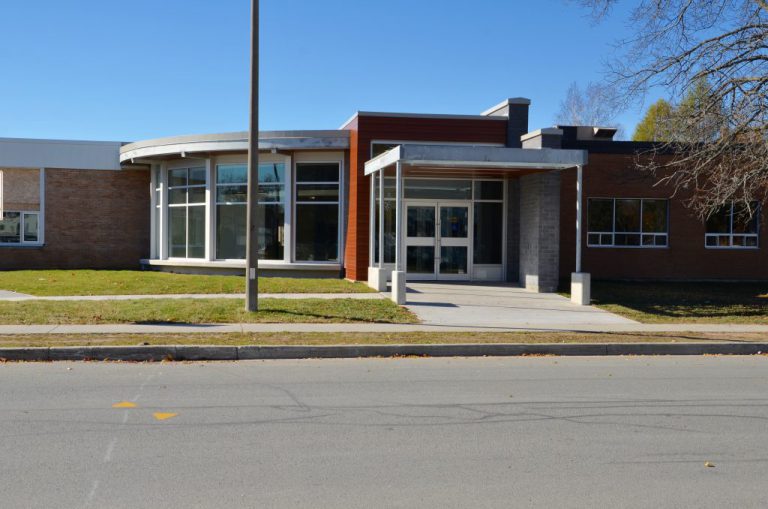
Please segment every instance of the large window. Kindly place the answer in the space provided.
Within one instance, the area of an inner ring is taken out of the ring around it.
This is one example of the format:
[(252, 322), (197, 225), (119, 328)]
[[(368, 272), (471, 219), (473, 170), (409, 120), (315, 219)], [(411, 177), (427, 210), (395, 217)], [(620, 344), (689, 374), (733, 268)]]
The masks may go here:
[(588, 245), (594, 247), (632, 247), (655, 248), (668, 246), (668, 200), (658, 199), (590, 198), (588, 202)]
[(339, 261), (339, 195), (340, 167), (339, 163), (296, 163), (296, 211), (295, 260), (300, 261)]
[(503, 227), (504, 223), (503, 210), (503, 181), (474, 181), (474, 223), (473, 260), (474, 264), (502, 264), (503, 242)]
[(206, 190), (206, 167), (193, 167), (191, 168), (176, 168), (168, 170), (169, 234), (169, 251), (170, 257), (188, 258), (205, 258)]
[[(216, 188), (216, 259), (244, 259), (246, 254), (247, 173), (247, 165), (242, 164), (217, 165)], [(258, 230), (259, 259), (272, 260), (282, 260), (284, 255), (285, 163), (260, 163), (259, 168), (259, 213), (260, 222)]]
[(746, 204), (733, 202), (722, 207), (710, 216), (706, 223), (705, 245), (709, 248), (758, 248), (759, 205), (754, 201), (748, 208)]
[(0, 245), (21, 245), (30, 244), (34, 245), (39, 243), (39, 212), (5, 211), (0, 217)]

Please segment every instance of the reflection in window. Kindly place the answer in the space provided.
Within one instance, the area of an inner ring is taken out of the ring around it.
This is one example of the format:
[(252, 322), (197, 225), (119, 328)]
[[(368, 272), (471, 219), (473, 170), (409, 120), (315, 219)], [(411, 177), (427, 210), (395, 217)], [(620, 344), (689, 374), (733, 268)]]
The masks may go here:
[(588, 202), (587, 221), (587, 241), (589, 246), (596, 247), (666, 247), (668, 243), (668, 200), (658, 199), (628, 199), (620, 198), (614, 199), (590, 198)]
[[(396, 217), (395, 202), (395, 180), (390, 178), (385, 178), (384, 198), (384, 263), (395, 263), (395, 221)], [(378, 263), (379, 259), (379, 216), (380, 212), (379, 187), (379, 179), (378, 176), (374, 178), (374, 200), (375, 204), (373, 229), (374, 233), (374, 263)]]
[(0, 244), (21, 244), (21, 212), (15, 212), (5, 211), (1, 221), (0, 219)]
[(472, 180), (452, 180), (404, 179), (404, 188), (403, 193), (405, 199), (437, 199), (468, 200), (472, 199)]
[[(217, 165), (216, 184), (216, 259), (244, 259), (246, 255), (247, 201), (247, 165), (243, 164)], [(260, 223), (257, 231), (259, 251), (259, 259), (272, 260), (282, 260), (284, 256), (284, 231), (285, 163), (260, 163), (259, 168), (259, 204), (258, 215)]]
[(297, 261), (339, 261), (339, 195), (340, 167), (339, 163), (296, 163), (296, 216), (295, 257)]
[(748, 206), (743, 203), (731, 202), (714, 212), (706, 221), (705, 246), (711, 248), (758, 248), (758, 220), (760, 208), (757, 202), (753, 202)]
[(478, 202), (474, 204), (474, 217), (473, 262), (476, 264), (501, 264), (503, 248), (502, 244), (503, 236), (503, 202)]
[(169, 248), (171, 257), (190, 258), (205, 258), (206, 186), (206, 167), (192, 167), (168, 169), (169, 223)]
[(408, 206), (407, 213), (407, 237), (418, 238), (431, 238), (435, 237), (435, 206)]

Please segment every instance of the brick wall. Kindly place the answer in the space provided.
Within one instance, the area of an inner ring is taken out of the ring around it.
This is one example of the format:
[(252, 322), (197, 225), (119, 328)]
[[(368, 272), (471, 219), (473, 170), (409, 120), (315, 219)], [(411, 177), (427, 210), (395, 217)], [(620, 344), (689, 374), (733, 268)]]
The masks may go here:
[[(763, 280), (768, 279), (768, 234), (764, 209), (760, 224), (760, 248), (755, 250), (705, 249), (704, 244), (705, 228), (703, 222), (697, 218), (684, 206), (682, 196), (669, 201), (669, 247), (649, 249), (641, 248), (587, 248), (587, 197), (670, 198), (672, 191), (669, 187), (655, 186), (657, 179), (634, 168), (634, 155), (589, 153), (589, 163), (584, 169), (584, 198), (583, 271), (591, 273), (594, 279), (682, 279)], [(575, 267), (575, 236), (576, 170), (567, 170), (563, 175), (561, 194), (561, 219), (560, 276), (567, 279)]]
[(108, 171), (47, 169), (45, 173), (45, 246), (41, 248), (26, 247), (18, 248), (0, 247), (0, 269), (45, 268), (111, 268), (139, 268), (139, 259), (148, 257), (150, 232), (150, 176), (148, 171), (134, 170)]

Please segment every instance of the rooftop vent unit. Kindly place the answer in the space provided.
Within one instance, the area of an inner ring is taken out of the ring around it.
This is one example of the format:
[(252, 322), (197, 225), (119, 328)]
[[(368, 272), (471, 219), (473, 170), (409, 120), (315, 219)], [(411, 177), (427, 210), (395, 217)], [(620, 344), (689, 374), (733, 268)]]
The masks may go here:
[(609, 127), (589, 126), (577, 126), (577, 139), (587, 141), (587, 140), (602, 141), (612, 141), (618, 129)]

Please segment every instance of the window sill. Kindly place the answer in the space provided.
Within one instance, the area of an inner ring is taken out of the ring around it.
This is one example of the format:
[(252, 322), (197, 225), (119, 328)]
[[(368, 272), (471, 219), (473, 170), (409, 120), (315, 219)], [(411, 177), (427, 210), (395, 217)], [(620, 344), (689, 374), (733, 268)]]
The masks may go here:
[(603, 249), (639, 249), (644, 250), (655, 249), (660, 250), (669, 249), (671, 246), (626, 246), (604, 245), (587, 245), (588, 248)]
[(712, 250), (725, 250), (746, 251), (751, 251), (760, 250), (759, 246), (705, 246), (705, 249)]
[(43, 244), (0, 244), (0, 249), (6, 249), (10, 248), (17, 249), (40, 249), (46, 246)]
[[(140, 264), (149, 266), (188, 267), (213, 268), (232, 269), (241, 269), (245, 270), (245, 260), (215, 261), (202, 260), (174, 259), (163, 260), (155, 259), (142, 259)], [(342, 266), (338, 263), (304, 262), (296, 262), (292, 263), (276, 260), (259, 260), (258, 264), (260, 268), (279, 270), (340, 271)]]

